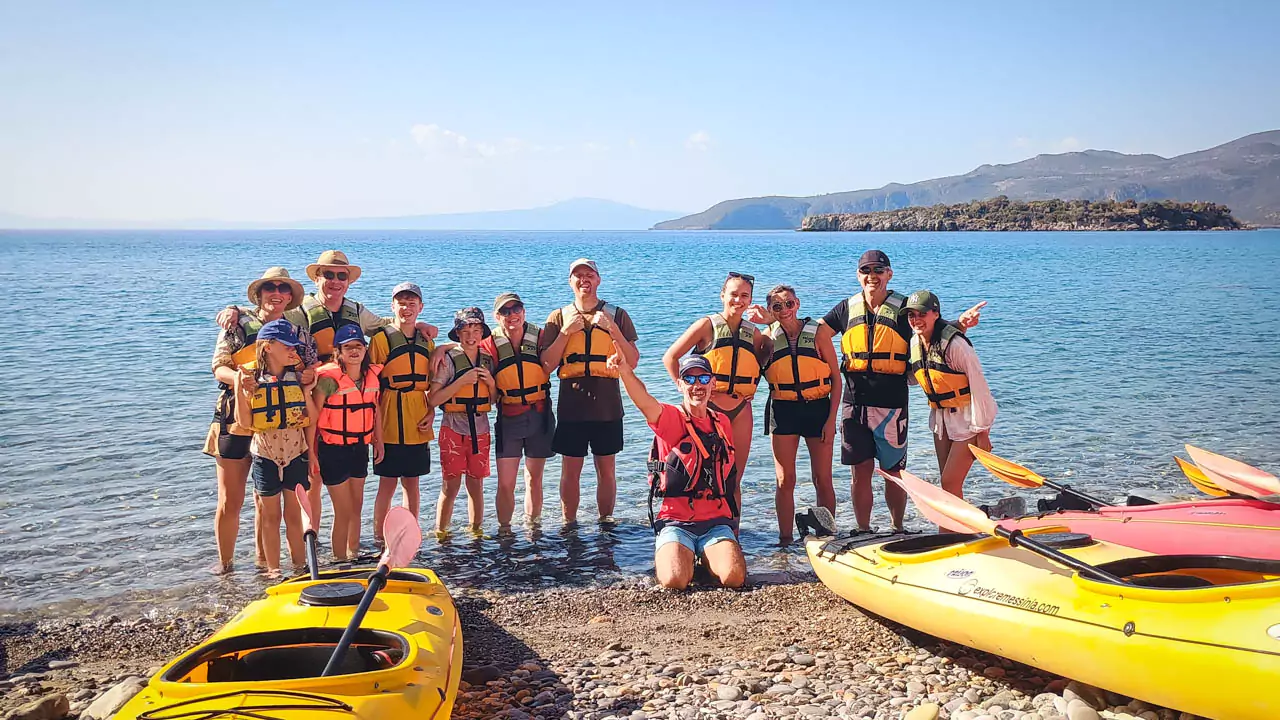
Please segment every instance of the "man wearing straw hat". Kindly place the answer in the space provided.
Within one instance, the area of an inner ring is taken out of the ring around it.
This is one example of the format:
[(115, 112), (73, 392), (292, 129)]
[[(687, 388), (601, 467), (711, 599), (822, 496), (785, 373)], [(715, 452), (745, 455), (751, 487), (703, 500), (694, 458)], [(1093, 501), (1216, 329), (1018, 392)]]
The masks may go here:
[[(327, 250), (321, 253), (317, 261), (306, 266), (306, 274), (316, 283), (317, 291), (303, 299), (301, 307), (306, 316), (306, 326), (315, 341), (321, 361), (326, 362), (332, 358), (334, 333), (343, 325), (359, 325), (366, 336), (392, 323), (395, 319), (380, 317), (361, 304), (346, 297), (347, 289), (361, 276), (361, 267), (350, 263), (343, 251)], [(218, 315), (218, 322), (224, 329), (235, 325), (240, 309), (229, 307)], [(432, 340), (438, 335), (438, 329), (429, 323), (419, 323), (417, 328)]]

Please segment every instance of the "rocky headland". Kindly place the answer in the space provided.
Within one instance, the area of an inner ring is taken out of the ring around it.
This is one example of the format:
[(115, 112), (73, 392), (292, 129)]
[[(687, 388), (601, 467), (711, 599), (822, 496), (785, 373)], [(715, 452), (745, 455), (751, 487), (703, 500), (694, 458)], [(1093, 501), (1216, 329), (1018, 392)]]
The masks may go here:
[[(463, 623), (465, 662), (454, 718), (528, 720), (691, 720), (796, 718), (833, 718), (883, 720), (1097, 720), (1101, 719), (1190, 720), (1193, 716), (1131, 700), (868, 617), (815, 582), (755, 587), (746, 591), (704, 590), (682, 593), (635, 588), (552, 590), (513, 594), (460, 589), (454, 596)], [(230, 617), (235, 601), (207, 610), (130, 604), (131, 616), (98, 613), (49, 619), (12, 619), (0, 624), (0, 711), (7, 720), (57, 720), (61, 718), (106, 718), (170, 657), (204, 638)]]
[(845, 213), (814, 215), (805, 217), (799, 230), (808, 231), (1167, 231), (1192, 230), (1241, 230), (1247, 227), (1235, 218), (1226, 206), (1210, 203), (1111, 201), (1092, 202), (1085, 200), (1012, 201), (1002, 195), (992, 199), (952, 205), (939, 205), (866, 213)]

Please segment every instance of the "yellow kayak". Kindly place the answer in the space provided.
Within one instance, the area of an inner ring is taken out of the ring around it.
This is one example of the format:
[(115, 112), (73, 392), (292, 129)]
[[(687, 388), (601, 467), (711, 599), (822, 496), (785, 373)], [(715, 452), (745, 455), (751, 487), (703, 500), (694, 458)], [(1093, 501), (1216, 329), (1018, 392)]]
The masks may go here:
[(989, 535), (948, 533), (914, 536), (810, 537), (807, 552), (818, 577), (836, 594), (874, 613), (917, 630), (1155, 704), (1222, 720), (1273, 720), (1280, 717), (1280, 695), (1273, 689), (1280, 674), (1280, 562), (1226, 556), (1155, 555), (1051, 527), (1026, 532), (1029, 536), (1127, 581), (1121, 585), (1093, 580)]
[(117, 720), (160, 720), (182, 718), (270, 718), (274, 720), (339, 720), (343, 718), (444, 720), (451, 715), (461, 671), (463, 651), (460, 624), (450, 595), (433, 571), (422, 569), (394, 570), (373, 602), (337, 675), (319, 677), (363, 595), (370, 569), (324, 572), (317, 581), (299, 577), (267, 589), (265, 598), (249, 604), (217, 633), (162, 668), (116, 715)]

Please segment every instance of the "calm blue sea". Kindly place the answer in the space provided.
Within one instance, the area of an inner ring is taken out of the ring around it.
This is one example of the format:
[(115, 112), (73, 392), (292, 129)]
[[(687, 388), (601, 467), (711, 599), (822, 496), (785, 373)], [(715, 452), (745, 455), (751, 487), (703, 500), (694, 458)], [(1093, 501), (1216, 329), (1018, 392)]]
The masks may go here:
[[(341, 248), (365, 271), (350, 296), (384, 310), (393, 284), (412, 279), (428, 292), (424, 319), (445, 327), (455, 309), (474, 304), (488, 309), (497, 293), (514, 288), (537, 320), (569, 299), (566, 264), (582, 254), (597, 259), (603, 271), (602, 297), (629, 309), (640, 332), (641, 375), (662, 398), (676, 399), (659, 356), (695, 317), (719, 309), (718, 289), (727, 269), (757, 275), (757, 300), (775, 282), (796, 285), (806, 313), (819, 316), (856, 289), (853, 265), (864, 248), (881, 247), (893, 258), (896, 290), (934, 289), (948, 317), (981, 299), (990, 302), (972, 336), (1001, 409), (992, 437), (997, 452), (1100, 494), (1119, 498), (1132, 489), (1163, 497), (1189, 492), (1170, 458), (1188, 441), (1280, 471), (1275, 370), (1280, 364), (1274, 319), (1280, 314), (1280, 230), (1239, 233), (958, 233), (952, 234), (248, 232), (0, 232), (0, 280), (9, 321), (0, 348), (0, 610), (30, 609), (58, 601), (115, 598), (135, 591), (183, 587), (194, 593), (215, 583), (262, 584), (251, 568), (251, 515), (242, 524), (240, 571), (225, 581), (203, 575), (213, 560), (214, 461), (199, 452), (216, 392), (207, 364), (216, 335), (212, 315), (229, 302), (245, 302), (244, 287), (269, 265), (285, 265), (296, 275), (325, 248)], [(619, 466), (619, 526), (562, 528), (558, 519), (558, 462), (549, 463), (543, 526), (497, 536), (489, 482), (487, 535), (425, 540), (419, 559), (453, 584), (504, 588), (634, 581), (653, 570), (643, 465), (651, 434), (632, 407)], [(757, 435), (745, 481), (743, 541), (755, 574), (804, 572), (803, 549), (777, 546), (772, 506), (773, 468), (766, 437)], [(921, 397), (913, 390), (910, 468), (928, 479), (938, 476)], [(990, 502), (1012, 491), (976, 468), (968, 483), (973, 499)], [(850, 517), (848, 474), (836, 468), (841, 519)], [(439, 470), (424, 479), (424, 511), (431, 514)], [(582, 517), (594, 516), (593, 478), (587, 470)], [(797, 504), (813, 502), (803, 474)]]

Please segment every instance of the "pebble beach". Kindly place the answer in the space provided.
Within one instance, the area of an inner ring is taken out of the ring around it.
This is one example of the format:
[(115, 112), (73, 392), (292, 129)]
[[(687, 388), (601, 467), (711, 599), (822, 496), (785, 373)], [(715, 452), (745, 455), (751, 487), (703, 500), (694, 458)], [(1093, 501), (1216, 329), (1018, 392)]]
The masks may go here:
[[(465, 659), (454, 719), (507, 718), (514, 720), (707, 720), (735, 718), (839, 718), (877, 720), (1093, 720), (1097, 718), (1140, 718), (1144, 720), (1194, 720), (1192, 715), (1154, 707), (911, 631), (865, 614), (815, 582), (754, 586), (742, 591), (702, 589), (679, 593), (638, 586), (508, 593), (470, 589), (453, 591), (463, 625)], [(133, 601), (127, 614), (86, 613), (45, 619), (14, 617), (0, 623), (0, 712), (6, 720), (109, 717), (163, 662), (217, 630), (249, 596), (227, 598), (209, 611)]]

